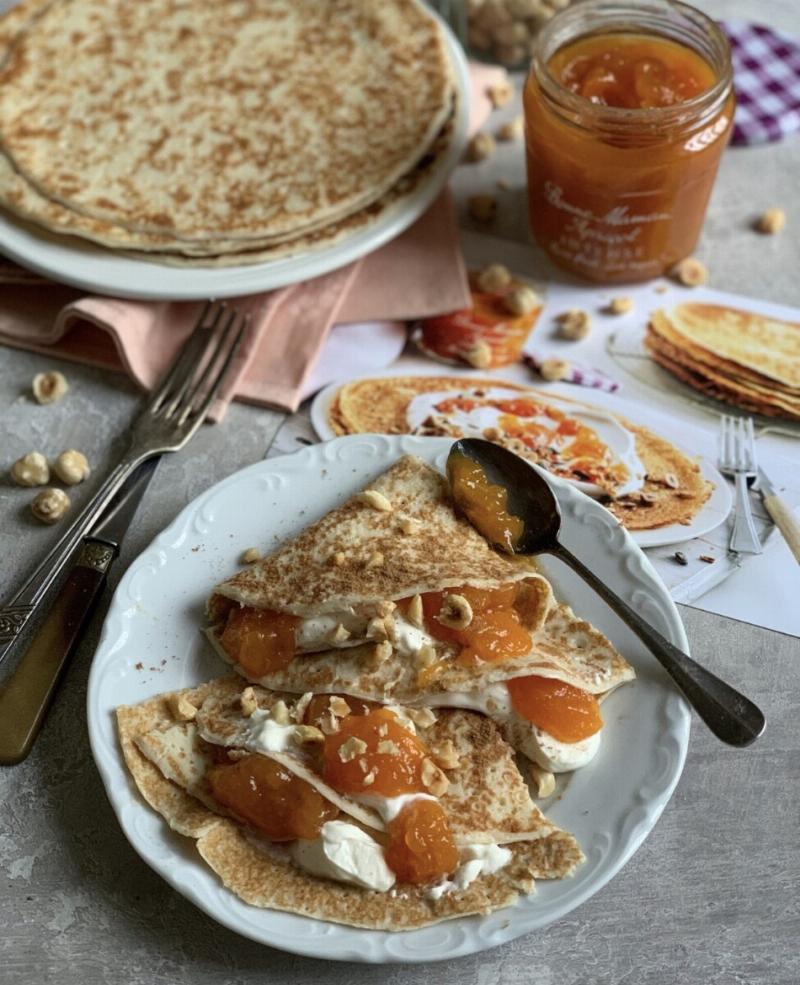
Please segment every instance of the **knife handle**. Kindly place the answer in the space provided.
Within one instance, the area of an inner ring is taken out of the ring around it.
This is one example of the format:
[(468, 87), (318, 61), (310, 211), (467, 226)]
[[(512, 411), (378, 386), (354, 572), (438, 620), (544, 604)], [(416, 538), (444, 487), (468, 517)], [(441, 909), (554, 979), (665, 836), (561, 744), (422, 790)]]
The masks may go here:
[(15, 670), (0, 691), (0, 764), (11, 765), (19, 762), (27, 756), (43, 722), (61, 676), (102, 590), (108, 569), (116, 554), (113, 548), (97, 541), (89, 541), (84, 544), (68, 577)]
[(793, 554), (796, 560), (800, 563), (800, 524), (785, 502), (777, 495), (764, 495), (763, 502), (765, 507), (779, 529)]

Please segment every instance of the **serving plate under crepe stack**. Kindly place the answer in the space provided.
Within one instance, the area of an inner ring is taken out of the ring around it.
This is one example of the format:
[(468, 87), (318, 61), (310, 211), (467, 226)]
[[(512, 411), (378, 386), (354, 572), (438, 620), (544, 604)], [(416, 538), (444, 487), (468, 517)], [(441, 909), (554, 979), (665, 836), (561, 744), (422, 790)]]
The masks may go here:
[[(118, 820), (134, 848), (167, 882), (220, 923), (253, 940), (302, 955), (352, 961), (429, 961), (453, 958), (499, 945), (558, 919), (592, 896), (620, 870), (652, 829), (678, 781), (687, 751), (690, 721), (689, 709), (655, 659), (577, 576), (545, 558), (543, 568), (557, 595), (608, 636), (637, 670), (636, 681), (610, 696), (604, 705), (605, 739), (597, 758), (576, 773), (542, 807), (554, 823), (575, 834), (587, 858), (571, 879), (538, 883), (537, 893), (486, 917), (463, 917), (405, 933), (363, 930), (249, 906), (227, 890), (206, 865), (141, 799), (126, 769), (117, 739), (113, 710), (121, 704), (135, 704), (164, 691), (193, 686), (220, 674), (221, 664), (200, 632), (208, 589), (235, 566), (242, 549), (258, 543), (268, 549), (290, 537), (374, 479), (408, 452), (442, 469), (451, 443), (450, 439), (367, 435), (341, 438), (251, 466), (221, 482), (192, 502), (127, 570), (112, 601), (92, 668), (87, 695), (89, 731), (93, 753)], [(548, 477), (561, 505), (564, 543), (677, 646), (688, 648), (678, 613), (646, 557), (606, 510), (562, 481)]]
[[(461, 155), (467, 134), (467, 70), (462, 51), (447, 27), (416, 0), (396, 0), (376, 6), (357, 0), (341, 4), (280, 0), (251, 11), (246, 3), (220, 9), (190, 0), (178, 6), (152, 0), (136, 4), (90, 0), (24, 0), (0, 20), (0, 250), (22, 265), (75, 286), (127, 297), (184, 299), (243, 295), (318, 276), (361, 257), (401, 233), (433, 203)], [(53, 52), (65, 35), (73, 39), (69, 59)]]

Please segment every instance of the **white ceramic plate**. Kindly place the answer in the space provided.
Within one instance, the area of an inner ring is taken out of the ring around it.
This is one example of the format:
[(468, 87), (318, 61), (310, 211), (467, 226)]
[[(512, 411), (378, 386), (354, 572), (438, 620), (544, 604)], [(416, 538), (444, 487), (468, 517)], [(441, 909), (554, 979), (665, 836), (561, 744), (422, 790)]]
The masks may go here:
[(334, 246), (261, 264), (216, 268), (182, 268), (169, 266), (128, 257), (75, 237), (65, 237), (49, 233), (0, 210), (0, 251), (21, 265), (60, 282), (91, 291), (127, 298), (177, 300), (234, 297), (268, 290), (310, 279), (339, 268), (375, 250), (400, 234), (422, 215), (437, 197), (463, 154), (468, 130), (469, 77), (463, 50), (445, 23), (439, 18), (453, 66), (457, 94), (454, 133), (449, 149), (415, 191), (368, 229), (358, 231)]
[[(322, 958), (372, 962), (425, 961), (453, 958), (496, 946), (558, 919), (595, 893), (620, 870), (654, 826), (678, 780), (686, 756), (690, 719), (688, 708), (658, 664), (624, 626), (580, 580), (556, 561), (544, 562), (557, 594), (608, 634), (637, 669), (637, 680), (614, 693), (602, 706), (606, 725), (602, 749), (592, 764), (574, 774), (548, 812), (555, 822), (575, 834), (588, 858), (572, 879), (539, 884), (537, 894), (486, 917), (464, 917), (416, 931), (397, 933), (360, 930), (248, 906), (226, 890), (185, 839), (173, 832), (139, 796), (124, 766), (114, 727), (114, 709), (172, 689), (191, 686), (227, 672), (200, 633), (206, 597), (214, 583), (236, 570), (241, 550), (257, 544), (267, 551), (331, 509), (409, 451), (442, 468), (450, 443), (449, 439), (367, 435), (342, 438), (250, 466), (213, 487), (191, 503), (127, 570), (112, 600), (88, 684), (88, 726), (94, 757), (120, 824), (135, 850), (171, 885), (220, 923), (254, 940), (287, 951)], [(687, 642), (678, 613), (653, 568), (631, 539), (603, 508), (559, 480), (550, 480), (562, 507), (564, 542), (672, 642), (686, 649)]]
[[(726, 521), (732, 506), (732, 496), (729, 485), (713, 464), (700, 454), (698, 461), (703, 477), (714, 485), (712, 495), (689, 524), (673, 524), (649, 530), (632, 531), (631, 536), (641, 548), (658, 547), (682, 543), (708, 533)], [(321, 390), (313, 400), (310, 411), (312, 424), (318, 436), (324, 441), (336, 436), (329, 422), (329, 413), (336, 394), (343, 383), (337, 382)], [(637, 415), (637, 409), (629, 406), (626, 415), (639, 421), (641, 414)], [(607, 401), (603, 405), (595, 404), (599, 410), (614, 410), (613, 402)], [(402, 367), (395, 367), (382, 375), (389, 376), (402, 371)], [(558, 401), (560, 396), (554, 392), (550, 397), (544, 392), (543, 398)], [(694, 453), (675, 445), (690, 458), (696, 457)], [(472, 385), (468, 376), (464, 378), (465, 389)], [(362, 378), (376, 378), (374, 373)], [(401, 375), (423, 375), (418, 373), (406, 373)], [(591, 403), (594, 393), (585, 403)], [(618, 411), (623, 414), (624, 409), (619, 406)], [(502, 379), (498, 377), (498, 384), (502, 385)]]

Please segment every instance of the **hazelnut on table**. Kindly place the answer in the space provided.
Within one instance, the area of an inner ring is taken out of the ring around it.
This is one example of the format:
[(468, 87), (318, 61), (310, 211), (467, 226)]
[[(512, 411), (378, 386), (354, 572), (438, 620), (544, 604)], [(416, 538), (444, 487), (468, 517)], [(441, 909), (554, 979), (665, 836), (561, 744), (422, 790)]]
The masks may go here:
[(487, 87), (486, 93), (494, 108), (500, 108), (510, 103), (513, 98), (514, 90), (512, 85), (506, 81)]
[(779, 233), (785, 227), (786, 221), (786, 215), (782, 209), (773, 207), (765, 211), (757, 220), (756, 227), (759, 232), (771, 235)]
[(523, 136), (524, 130), (524, 121), (521, 115), (499, 126), (497, 133), (497, 138), (502, 141), (514, 141), (519, 139)]
[(496, 149), (496, 144), (494, 139), (489, 133), (478, 133), (471, 138), (467, 146), (466, 160), (471, 163), (476, 163), (487, 159), (492, 156)]
[(692, 257), (688, 257), (681, 261), (672, 268), (670, 275), (676, 280), (685, 286), (693, 287), (702, 285), (706, 283), (708, 279), (708, 271), (705, 265), (700, 261)]
[(493, 220), (497, 211), (497, 200), (493, 195), (479, 194), (469, 198), (467, 203), (470, 216), (477, 221), (487, 223)]
[(591, 330), (591, 317), (585, 310), (579, 309), (570, 309), (557, 316), (557, 320), (559, 324), (561, 337), (574, 341), (582, 340), (588, 336)]
[(503, 265), (498, 263), (493, 263), (481, 270), (476, 278), (476, 282), (479, 289), (488, 293), (496, 293), (506, 287), (511, 283), (511, 275), (507, 268)]
[(628, 313), (633, 310), (634, 303), (632, 298), (625, 296), (619, 296), (611, 299), (607, 306), (606, 311), (611, 314), (616, 315), (622, 315)]
[(53, 464), (53, 470), (58, 478), (67, 485), (75, 485), (89, 477), (91, 470), (87, 458), (80, 452), (73, 449), (67, 449), (60, 454)]
[(45, 523), (52, 524), (60, 520), (68, 510), (71, 504), (70, 500), (66, 493), (59, 489), (53, 488), (47, 488), (38, 493), (31, 504), (31, 511), (36, 518)]
[(509, 312), (517, 316), (521, 316), (529, 313), (541, 305), (540, 297), (529, 287), (523, 285), (514, 288), (505, 295), (503, 299), (504, 305)]
[(12, 466), (10, 472), (12, 480), (20, 486), (30, 487), (46, 485), (50, 478), (50, 470), (45, 456), (38, 452), (33, 451), (18, 459)]
[(560, 359), (553, 358), (543, 360), (539, 367), (539, 373), (544, 380), (554, 382), (563, 380), (569, 377), (571, 370), (571, 365), (568, 361)]
[(34, 397), (39, 404), (47, 404), (56, 402), (63, 398), (69, 389), (69, 385), (64, 375), (57, 371), (35, 374), (32, 383), (32, 389)]

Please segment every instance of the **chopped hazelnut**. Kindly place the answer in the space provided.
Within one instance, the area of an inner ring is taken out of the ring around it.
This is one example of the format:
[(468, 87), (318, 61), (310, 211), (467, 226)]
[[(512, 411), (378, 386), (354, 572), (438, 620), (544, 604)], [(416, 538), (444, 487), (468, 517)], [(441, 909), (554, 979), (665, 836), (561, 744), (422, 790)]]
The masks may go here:
[(544, 380), (551, 381), (560, 381), (568, 378), (571, 372), (571, 365), (567, 360), (553, 358), (543, 360), (539, 367), (539, 373)]
[(90, 476), (91, 470), (87, 459), (80, 451), (69, 449), (62, 452), (53, 463), (53, 469), (58, 478), (67, 485), (73, 485), (78, 484)]
[(45, 523), (52, 524), (60, 520), (70, 507), (71, 503), (69, 498), (61, 489), (47, 488), (38, 493), (31, 504), (31, 509), (35, 517)]
[(459, 765), (460, 758), (452, 740), (447, 739), (431, 747), (431, 755), (436, 765), (443, 769), (454, 769)]
[(394, 741), (387, 739), (378, 741), (376, 749), (379, 754), (392, 755), (398, 755), (400, 752), (400, 748)]
[(670, 272), (672, 277), (685, 286), (695, 287), (706, 283), (708, 279), (708, 271), (705, 265), (700, 261), (694, 258), (690, 257), (684, 259), (674, 266)]
[(531, 781), (536, 789), (537, 795), (540, 798), (548, 797), (555, 791), (555, 778), (552, 772), (544, 769), (537, 764), (532, 762), (529, 766), (529, 776)]
[(302, 722), (305, 716), (305, 713), (313, 697), (313, 692), (305, 692), (295, 703), (292, 709), (292, 716), (296, 722)]
[(506, 309), (514, 315), (521, 316), (529, 313), (541, 305), (541, 301), (538, 295), (528, 286), (523, 285), (514, 288), (505, 295), (503, 299), (503, 303)]
[(329, 642), (335, 645), (346, 641), (350, 638), (351, 634), (344, 626), (343, 624), (339, 623), (331, 633), (330, 633), (327, 638)]
[(338, 751), (338, 757), (342, 763), (350, 762), (367, 751), (367, 743), (363, 740), (355, 736), (351, 736), (340, 745)]
[(633, 310), (634, 303), (632, 298), (625, 296), (619, 296), (611, 299), (606, 308), (607, 313), (615, 315), (622, 315), (628, 313)]
[(424, 624), (424, 614), (421, 594), (415, 594), (412, 598), (407, 611), (407, 617), (412, 624), (418, 628), (423, 628)]
[(383, 600), (378, 603), (375, 611), (379, 617), (384, 619), (392, 614), (396, 610), (397, 605), (394, 601), (388, 600)]
[(477, 221), (483, 223), (490, 223), (494, 218), (497, 211), (497, 200), (495, 196), (484, 194), (480, 194), (469, 197), (467, 203), (470, 216)]
[(431, 794), (438, 797), (443, 795), (447, 790), (449, 786), (449, 781), (447, 777), (439, 767), (430, 759), (426, 757), (422, 763), (421, 777), (423, 784)]
[(373, 658), (376, 665), (380, 665), (390, 658), (393, 652), (391, 643), (387, 641), (383, 641), (376, 644), (373, 653)]
[(347, 717), (351, 712), (350, 706), (345, 699), (337, 695), (333, 695), (329, 700), (329, 707), (331, 714), (339, 718)]
[(473, 613), (470, 603), (464, 596), (457, 594), (445, 594), (442, 605), (436, 619), (443, 625), (455, 629), (465, 629), (472, 623)]
[(461, 354), (465, 361), (474, 368), (484, 369), (490, 366), (492, 358), (492, 351), (490, 346), (486, 342), (480, 341), (464, 350)]
[(384, 555), (380, 552), (373, 552), (366, 563), (366, 568), (379, 568), (384, 566)]
[(261, 559), (261, 555), (257, 548), (252, 547), (245, 550), (240, 557), (240, 562), (247, 565), (255, 563)]
[(411, 535), (415, 533), (420, 529), (421, 525), (420, 521), (411, 517), (405, 517), (401, 519), (399, 526), (400, 532), (406, 535)]
[(360, 493), (358, 497), (359, 501), (367, 505), (380, 512), (391, 512), (393, 509), (391, 502), (382, 494), (375, 490), (369, 489)]
[(507, 268), (503, 265), (498, 263), (493, 263), (481, 270), (476, 278), (476, 282), (480, 290), (490, 293), (495, 293), (508, 286), (511, 282), (511, 275)]
[(497, 133), (497, 138), (502, 141), (514, 141), (519, 139), (523, 136), (524, 130), (524, 121), (521, 115), (499, 126)]
[(436, 723), (436, 714), (429, 708), (407, 708), (406, 712), (408, 716), (415, 725), (420, 728), (427, 728)]
[(511, 184), (507, 179), (501, 178), (496, 181), (496, 186), (499, 190), (503, 191), (511, 189)]
[(433, 646), (429, 644), (424, 644), (415, 655), (415, 664), (417, 668), (424, 669), (432, 665), (436, 659), (436, 652)]
[(466, 158), (468, 162), (479, 162), (487, 159), (495, 152), (496, 146), (494, 138), (489, 133), (476, 133), (470, 140), (467, 146)]
[(35, 374), (32, 384), (33, 395), (39, 404), (49, 404), (61, 400), (69, 390), (69, 385), (64, 375), (57, 371)]
[(50, 479), (50, 470), (45, 456), (35, 451), (27, 454), (16, 461), (11, 468), (11, 478), (16, 484), (27, 487), (32, 487), (46, 484)]
[(193, 720), (196, 716), (198, 709), (188, 700), (184, 694), (178, 693), (171, 694), (167, 701), (170, 712), (175, 720), (181, 722), (187, 722)]
[(322, 731), (314, 726), (302, 724), (296, 726), (293, 735), (296, 741), (301, 743), (310, 742), (323, 742), (325, 737)]
[(342, 566), (345, 561), (345, 554), (342, 552), (337, 552), (329, 558), (329, 562), (331, 566), (338, 567)]
[(281, 698), (275, 703), (270, 710), (270, 716), (277, 724), (284, 725), (288, 725), (290, 722), (290, 717), (287, 705), (285, 703)]
[(587, 337), (591, 330), (591, 317), (585, 310), (579, 309), (570, 309), (556, 316), (560, 327), (560, 333), (563, 338), (573, 341), (581, 340)]
[(786, 221), (786, 216), (783, 210), (779, 208), (770, 208), (761, 215), (758, 220), (756, 226), (759, 232), (772, 235), (778, 233), (785, 227)]
[(377, 617), (373, 617), (368, 622), (366, 630), (366, 635), (367, 639), (380, 641), (387, 640), (389, 635), (387, 629), (385, 621)]
[(514, 88), (509, 82), (505, 81), (486, 88), (486, 93), (492, 104), (493, 108), (500, 108), (510, 103), (514, 95)]
[(251, 686), (244, 689), (240, 696), (240, 706), (242, 714), (246, 717), (249, 717), (257, 710), (258, 706), (254, 690)]
[(376, 768), (373, 768), (369, 773), (365, 775), (362, 782), (364, 786), (369, 786), (373, 784), (376, 778), (377, 774)]

